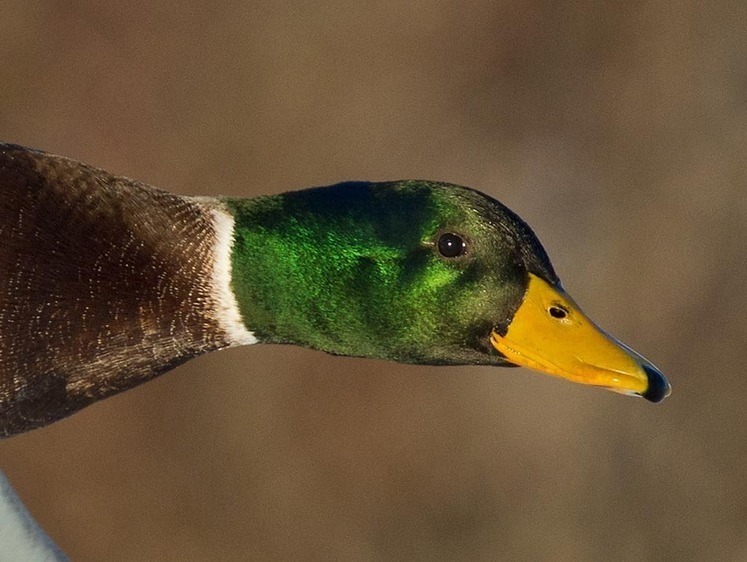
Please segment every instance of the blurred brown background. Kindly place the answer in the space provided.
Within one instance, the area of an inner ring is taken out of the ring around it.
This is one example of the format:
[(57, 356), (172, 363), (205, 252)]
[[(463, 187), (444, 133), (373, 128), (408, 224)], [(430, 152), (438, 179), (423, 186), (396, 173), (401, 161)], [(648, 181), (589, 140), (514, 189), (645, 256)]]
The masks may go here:
[(59, 153), (181, 193), (255, 195), (355, 179), (433, 178), (478, 187), (507, 204), (533, 225), (570, 292), (601, 325), (656, 362), (670, 378), (675, 393), (660, 406), (518, 370), (417, 367), (343, 358), (287, 347), (240, 348), (203, 357), (155, 381), (90, 408), (56, 425), (0, 443), (0, 467), (53, 538), (76, 560), (747, 560), (747, 373), (744, 365), (747, 288), (747, 2), (394, 2), (111, 2), (3, 0), (0, 10), (0, 138)]

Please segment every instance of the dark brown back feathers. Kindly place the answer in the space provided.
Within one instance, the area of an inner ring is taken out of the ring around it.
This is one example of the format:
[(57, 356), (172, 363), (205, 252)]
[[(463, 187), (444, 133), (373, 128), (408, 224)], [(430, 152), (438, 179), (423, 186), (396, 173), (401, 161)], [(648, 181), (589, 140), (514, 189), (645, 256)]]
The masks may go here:
[(228, 345), (210, 313), (214, 308), (210, 287), (214, 230), (210, 213), (199, 203), (66, 159), (11, 145), (0, 144), (0, 437), (38, 427), (65, 416), (94, 401), (139, 384), (199, 354)]

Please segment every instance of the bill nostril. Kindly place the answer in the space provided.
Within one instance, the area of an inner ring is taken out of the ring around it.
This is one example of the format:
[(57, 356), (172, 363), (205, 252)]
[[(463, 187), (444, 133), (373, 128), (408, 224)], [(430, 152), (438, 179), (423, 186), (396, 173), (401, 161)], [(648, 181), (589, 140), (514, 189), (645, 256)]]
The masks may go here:
[(564, 319), (568, 316), (568, 311), (563, 307), (556, 305), (554, 305), (549, 307), (548, 311), (551, 316), (556, 319)]

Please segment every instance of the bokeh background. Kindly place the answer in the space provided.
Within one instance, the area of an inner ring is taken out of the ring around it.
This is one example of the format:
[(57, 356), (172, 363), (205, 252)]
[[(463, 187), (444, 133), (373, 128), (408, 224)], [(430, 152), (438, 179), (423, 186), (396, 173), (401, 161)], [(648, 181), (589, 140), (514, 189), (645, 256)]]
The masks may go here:
[(66, 155), (179, 193), (251, 196), (353, 179), (431, 178), (477, 187), (506, 203), (534, 226), (569, 291), (601, 325), (656, 362), (669, 377), (675, 393), (659, 405), (570, 384), (521, 369), (429, 368), (343, 358), (287, 347), (240, 348), (205, 356), (137, 389), (95, 405), (56, 425), (0, 442), (0, 464), (30, 509), (72, 560), (747, 560), (747, 374), (744, 363), (747, 328), (747, 4), (743, 0), (710, 2), (376, 1), (107, 2), (2, 0), (0, 15), (0, 138)]

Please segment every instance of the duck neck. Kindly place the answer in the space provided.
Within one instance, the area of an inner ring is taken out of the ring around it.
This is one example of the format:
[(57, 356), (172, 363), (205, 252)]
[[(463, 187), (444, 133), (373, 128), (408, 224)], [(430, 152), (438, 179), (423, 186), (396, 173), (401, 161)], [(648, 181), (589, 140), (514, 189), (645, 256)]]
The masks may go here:
[[(332, 217), (314, 212), (303, 213), (284, 195), (227, 201), (235, 216), (234, 243), (231, 259), (232, 286), (245, 327), (262, 343), (291, 343), (344, 355), (382, 355), (381, 350), (375, 349), (373, 333), (365, 337), (367, 320), (376, 308), (369, 300), (376, 294), (367, 285), (364, 255), (371, 255), (371, 247), (364, 239), (354, 241), (353, 224), (349, 232), (339, 224), (331, 225)], [(378, 314), (383, 317), (386, 311), (379, 309)], [(353, 250), (339, 251), (342, 247)], [(370, 267), (376, 265), (371, 258)]]
[(447, 351), (437, 357), (445, 330), (460, 329), (439, 315), (443, 307), (437, 306), (438, 284), (447, 284), (457, 273), (432, 259), (432, 250), (421, 243), (423, 234), (435, 230), (431, 201), (427, 189), (401, 187), (396, 190), (385, 184), (349, 183), (247, 200), (225, 200), (235, 219), (234, 242), (232, 257), (232, 285), (245, 326), (260, 342), (297, 344), (335, 354), (422, 363), (447, 363), (452, 355)]

